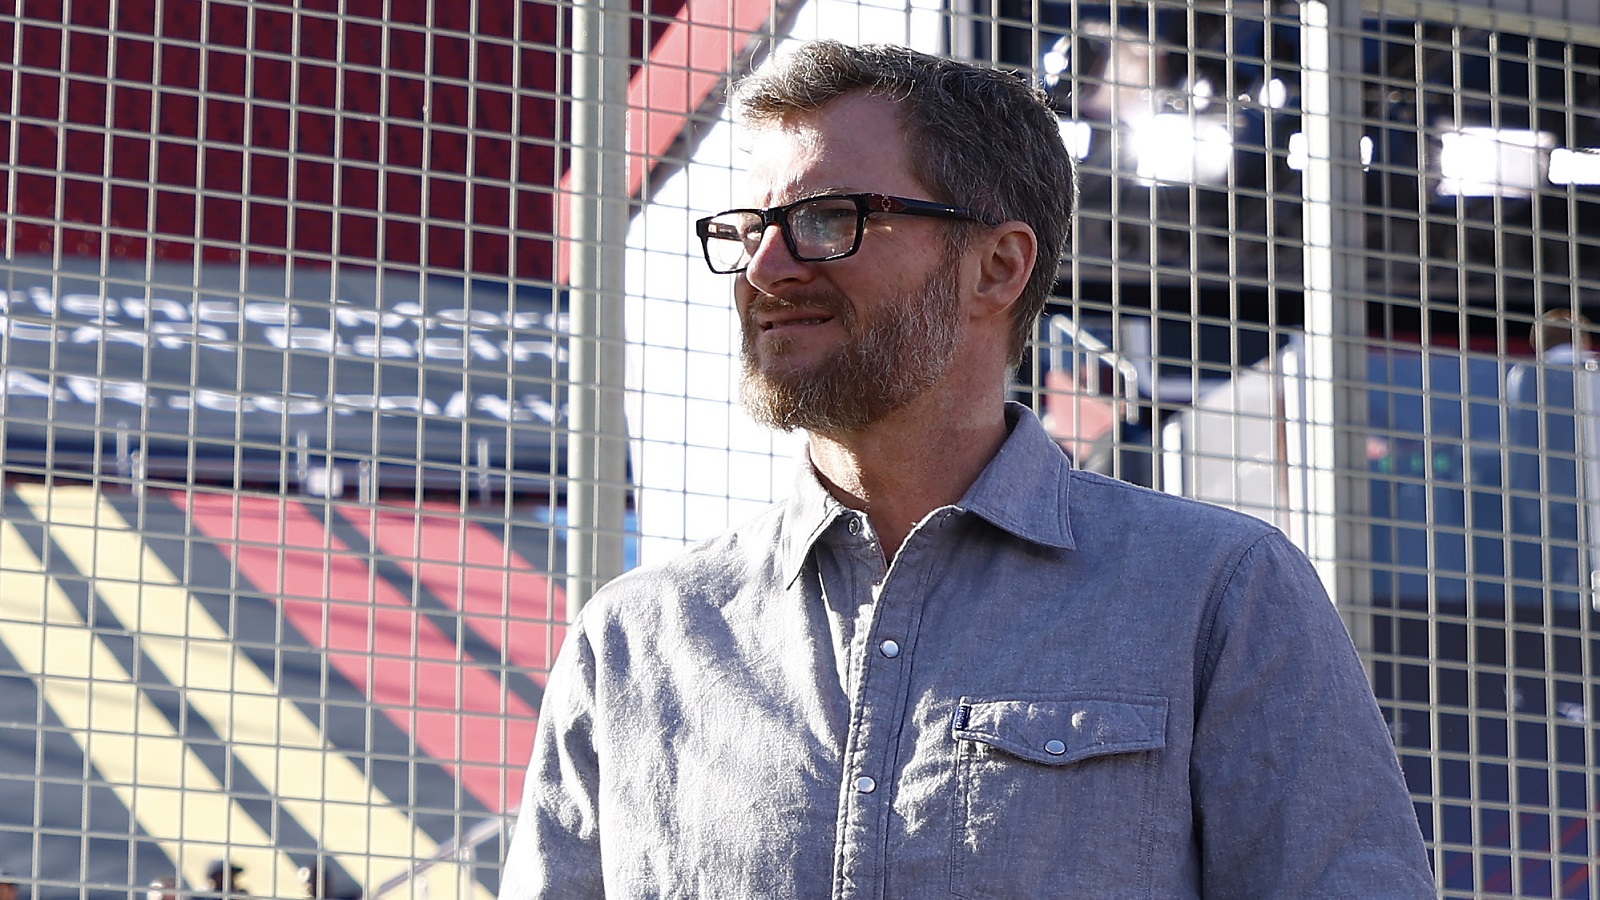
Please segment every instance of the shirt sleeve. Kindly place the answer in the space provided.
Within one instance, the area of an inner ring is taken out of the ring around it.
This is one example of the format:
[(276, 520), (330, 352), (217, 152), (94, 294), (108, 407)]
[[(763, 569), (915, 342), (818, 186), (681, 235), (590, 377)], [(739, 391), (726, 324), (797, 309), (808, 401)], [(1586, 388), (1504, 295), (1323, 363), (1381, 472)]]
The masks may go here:
[(527, 900), (604, 898), (599, 821), (599, 767), (593, 736), (596, 667), (593, 647), (580, 627), (572, 629), (548, 678), (519, 813), (503, 868), (498, 900)]
[(1389, 734), (1349, 635), (1307, 559), (1280, 534), (1273, 533), (1250, 547), (1219, 592), (1209, 632), (1202, 635), (1191, 781), (1202, 864), (1205, 897), (1293, 897), (1434, 898), (1436, 892), (1415, 814)]

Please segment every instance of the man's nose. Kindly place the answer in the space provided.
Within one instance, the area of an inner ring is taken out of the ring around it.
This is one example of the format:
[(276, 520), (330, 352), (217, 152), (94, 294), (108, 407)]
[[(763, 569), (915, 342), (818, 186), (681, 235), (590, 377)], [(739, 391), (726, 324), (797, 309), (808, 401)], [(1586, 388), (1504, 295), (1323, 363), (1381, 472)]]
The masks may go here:
[(797, 260), (790, 251), (780, 226), (775, 223), (766, 227), (744, 273), (746, 279), (757, 289), (769, 294), (775, 293), (774, 289), (787, 282), (809, 280), (811, 276), (811, 264)]

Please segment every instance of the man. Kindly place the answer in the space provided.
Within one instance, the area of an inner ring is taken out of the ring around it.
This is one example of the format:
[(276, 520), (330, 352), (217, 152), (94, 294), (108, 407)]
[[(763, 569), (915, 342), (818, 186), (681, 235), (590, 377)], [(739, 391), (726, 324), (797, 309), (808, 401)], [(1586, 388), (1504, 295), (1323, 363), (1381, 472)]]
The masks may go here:
[(361, 889), (347, 878), (340, 877), (329, 861), (319, 858), (314, 865), (301, 866), (297, 873), (306, 897), (312, 900), (360, 900), (362, 893)]
[(1010, 376), (1053, 281), (1071, 213), (1072, 169), (1052, 112), (1016, 77), (894, 48), (813, 43), (743, 82), (737, 97), (753, 136), (752, 205), (698, 222), (709, 264), (731, 274), (744, 333), (744, 401), (766, 423), (807, 432), (809, 462), (788, 502), (668, 564), (619, 577), (584, 610), (549, 678), (536, 746), (500, 893), (504, 899), (593, 897), (1434, 897), (1423, 846), (1388, 736), (1345, 630), (1303, 556), (1266, 523), (1073, 470), (1029, 410), (1004, 401)]
[(1511, 403), (1506, 415), (1507, 443), (1513, 448), (1508, 468), (1512, 530), (1520, 539), (1512, 542), (1512, 573), (1517, 582), (1510, 588), (1516, 602), (1527, 607), (1553, 606), (1572, 615), (1583, 607), (1583, 595), (1573, 588), (1585, 581), (1589, 567), (1579, 549), (1580, 519), (1584, 513), (1579, 476), (1581, 449), (1591, 436), (1582, 433), (1592, 420), (1582, 410), (1594, 377), (1588, 367), (1596, 361), (1590, 345), (1590, 325), (1584, 317), (1560, 308), (1543, 311), (1530, 328), (1529, 339), (1538, 359), (1517, 361), (1506, 370), (1506, 395)]
[(17, 900), (18, 892), (17, 887), (10, 873), (3, 869), (0, 869), (0, 900)]
[(178, 887), (179, 879), (174, 875), (165, 875), (152, 880), (149, 885), (146, 892), (146, 900), (177, 900), (179, 892)]
[(214, 860), (209, 864), (206, 873), (208, 891), (228, 895), (241, 895), (249, 893), (241, 877), (244, 871), (243, 867), (233, 863), (225, 856)]

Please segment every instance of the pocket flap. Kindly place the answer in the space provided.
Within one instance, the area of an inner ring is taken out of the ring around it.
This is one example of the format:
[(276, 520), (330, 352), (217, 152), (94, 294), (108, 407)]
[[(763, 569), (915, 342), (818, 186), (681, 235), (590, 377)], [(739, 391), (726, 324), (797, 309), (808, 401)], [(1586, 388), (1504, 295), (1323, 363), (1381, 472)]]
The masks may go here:
[(1154, 750), (1164, 746), (1167, 698), (1149, 696), (1053, 695), (984, 699), (963, 697), (953, 721), (952, 734), (957, 739), (981, 742), (1026, 760), (1052, 765), (1066, 764), (1105, 754)]

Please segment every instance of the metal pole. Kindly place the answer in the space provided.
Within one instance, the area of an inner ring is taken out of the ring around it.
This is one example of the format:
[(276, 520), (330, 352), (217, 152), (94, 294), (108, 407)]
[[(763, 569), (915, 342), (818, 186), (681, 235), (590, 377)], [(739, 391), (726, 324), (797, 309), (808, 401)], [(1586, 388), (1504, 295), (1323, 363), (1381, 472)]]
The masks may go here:
[(1331, 598), (1338, 605), (1360, 650), (1370, 648), (1370, 622), (1362, 612), (1370, 606), (1370, 573), (1361, 562), (1369, 558), (1363, 454), (1365, 396), (1358, 387), (1365, 364), (1364, 226), (1360, 148), (1361, 4), (1307, 0), (1301, 4), (1303, 129), (1308, 151), (1303, 180), (1305, 343), (1305, 432), (1303, 494), (1295, 508), (1306, 510), (1296, 536), (1319, 570)]
[(571, 191), (568, 247), (570, 302), (567, 474), (566, 596), (569, 619), (573, 618), (596, 589), (622, 571), (627, 439), (623, 408), (624, 370), (624, 261), (629, 199), (627, 189), (628, 3), (623, 0), (578, 0), (573, 15)]

